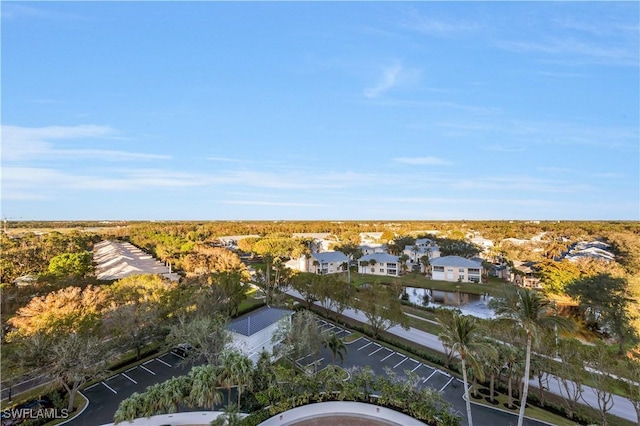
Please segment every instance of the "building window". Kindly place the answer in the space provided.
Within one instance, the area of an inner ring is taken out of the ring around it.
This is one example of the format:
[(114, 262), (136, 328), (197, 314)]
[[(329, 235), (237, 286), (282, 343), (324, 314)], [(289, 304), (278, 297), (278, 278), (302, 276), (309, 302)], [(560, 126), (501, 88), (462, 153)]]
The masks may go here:
[(459, 276), (459, 280), (462, 281), (464, 281), (465, 277), (464, 274), (460, 274)]
[(461, 273), (461, 274), (465, 272), (465, 269), (463, 268), (459, 268), (459, 273)]
[(436, 272), (444, 272), (444, 267), (442, 266), (433, 266), (433, 271)]

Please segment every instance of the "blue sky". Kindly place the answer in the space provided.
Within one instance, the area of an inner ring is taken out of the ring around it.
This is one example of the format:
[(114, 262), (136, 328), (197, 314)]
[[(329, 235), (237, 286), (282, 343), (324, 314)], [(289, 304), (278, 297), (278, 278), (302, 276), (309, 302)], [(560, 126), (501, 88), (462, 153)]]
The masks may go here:
[(2, 216), (13, 220), (145, 220), (358, 219), (435, 220), (458, 219), (640, 219), (640, 60), (639, 6), (637, 2), (299, 2), (10, 2), (2, 1)]

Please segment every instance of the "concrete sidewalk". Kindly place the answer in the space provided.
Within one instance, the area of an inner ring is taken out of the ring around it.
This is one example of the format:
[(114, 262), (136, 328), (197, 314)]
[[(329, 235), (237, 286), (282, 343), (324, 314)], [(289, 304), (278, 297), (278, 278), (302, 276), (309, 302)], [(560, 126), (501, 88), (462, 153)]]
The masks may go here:
[[(413, 328), (406, 330), (399, 326), (394, 326), (386, 330), (390, 333), (434, 350), (444, 353), (444, 349), (438, 337), (432, 334)], [(633, 404), (628, 399), (615, 395), (613, 397), (614, 405), (608, 413), (628, 420), (634, 422), (638, 421)], [(583, 386), (584, 391), (582, 397), (583, 403), (599, 411), (596, 391), (592, 388), (587, 386)], [(562, 388), (557, 377), (549, 375), (549, 387), (548, 391), (554, 394), (562, 396), (564, 395)], [(352, 309), (347, 309), (341, 314), (347, 317), (361, 322), (366, 324), (368, 320), (363, 314)], [(290, 288), (286, 293), (296, 298), (304, 300), (304, 297), (298, 292)], [(530, 388), (537, 388), (537, 380), (530, 380)], [(315, 302), (316, 306), (320, 306), (319, 302)]]

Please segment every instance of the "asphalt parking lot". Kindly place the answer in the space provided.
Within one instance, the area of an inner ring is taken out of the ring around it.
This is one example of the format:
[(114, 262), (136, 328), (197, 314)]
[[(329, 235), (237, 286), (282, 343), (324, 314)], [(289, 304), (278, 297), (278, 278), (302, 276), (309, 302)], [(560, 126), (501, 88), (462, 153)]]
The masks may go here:
[[(466, 406), (463, 398), (464, 392), (464, 385), (462, 381), (446, 372), (425, 364), (411, 357), (395, 351), (365, 337), (361, 337), (354, 341), (346, 344), (347, 350), (342, 363), (336, 358), (336, 364), (345, 369), (369, 366), (376, 375), (385, 375), (388, 370), (393, 371), (399, 378), (406, 377), (408, 372), (416, 373), (419, 378), (418, 385), (432, 388), (441, 394), (443, 398), (452, 404), (453, 409), (461, 418), (462, 424), (466, 426)], [(517, 424), (517, 415), (504, 411), (500, 411), (484, 406), (472, 404), (472, 415), (476, 424), (508, 426)], [(300, 358), (297, 362), (303, 367), (310, 367), (316, 361), (318, 371), (330, 365), (333, 355), (329, 349), (323, 348), (317, 358), (310, 356)], [(319, 325), (322, 330), (330, 332), (335, 332), (337, 336), (343, 338), (352, 333), (324, 320), (319, 320)], [(524, 424), (530, 426), (542, 426), (548, 424), (530, 419), (525, 419)]]
[(171, 378), (187, 374), (192, 366), (181, 363), (184, 358), (173, 352), (168, 352), (106, 379), (83, 389), (82, 394), (89, 399), (89, 404), (82, 414), (66, 424), (76, 426), (94, 426), (113, 422), (113, 416), (120, 402), (135, 392), (143, 392), (148, 386), (165, 381)]
[[(76, 426), (95, 426), (113, 422), (113, 416), (120, 402), (135, 392), (142, 392), (149, 386), (188, 373), (193, 364), (184, 364), (183, 357), (174, 352), (168, 352), (92, 385), (81, 392), (89, 399), (89, 404), (83, 414), (65, 424)], [(409, 371), (418, 375), (419, 379), (418, 385), (430, 387), (441, 393), (445, 400), (451, 403), (455, 412), (461, 416), (463, 426), (467, 424), (465, 403), (463, 398), (464, 388), (462, 381), (447, 373), (364, 337), (346, 344), (347, 350), (342, 363), (337, 359), (336, 364), (343, 368), (370, 366), (375, 375), (384, 375), (391, 369), (399, 378), (407, 376)], [(473, 405), (472, 411), (476, 424), (493, 424), (503, 426), (515, 425), (518, 417), (511, 413), (495, 410), (485, 406)], [(301, 367), (312, 367), (315, 363), (318, 372), (332, 363), (332, 352), (328, 349), (323, 347), (317, 356), (307, 355), (296, 360)], [(319, 327), (324, 331), (333, 332), (341, 339), (352, 333), (325, 320), (319, 320)], [(547, 424), (525, 418), (525, 426), (542, 426)]]

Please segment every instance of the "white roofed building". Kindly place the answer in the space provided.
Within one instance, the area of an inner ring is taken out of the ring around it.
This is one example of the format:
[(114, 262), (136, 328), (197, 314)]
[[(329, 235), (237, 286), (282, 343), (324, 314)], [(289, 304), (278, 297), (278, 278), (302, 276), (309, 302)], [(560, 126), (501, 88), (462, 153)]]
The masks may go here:
[(483, 267), (481, 262), (474, 260), (468, 259), (458, 256), (445, 256), (434, 259), (430, 262), (431, 265), (432, 279), (455, 282), (473, 282), (480, 283), (482, 278)]
[(392, 276), (400, 276), (400, 263), (397, 256), (392, 255), (385, 253), (372, 253), (374, 254), (363, 255), (358, 261), (358, 269), (360, 273), (365, 274)]
[(293, 311), (265, 306), (259, 309), (232, 320), (227, 327), (232, 336), (232, 345), (250, 358), (255, 364), (261, 352), (266, 351), (272, 354), (274, 345), (272, 341), (272, 337), (275, 332), (283, 321), (290, 321)]

